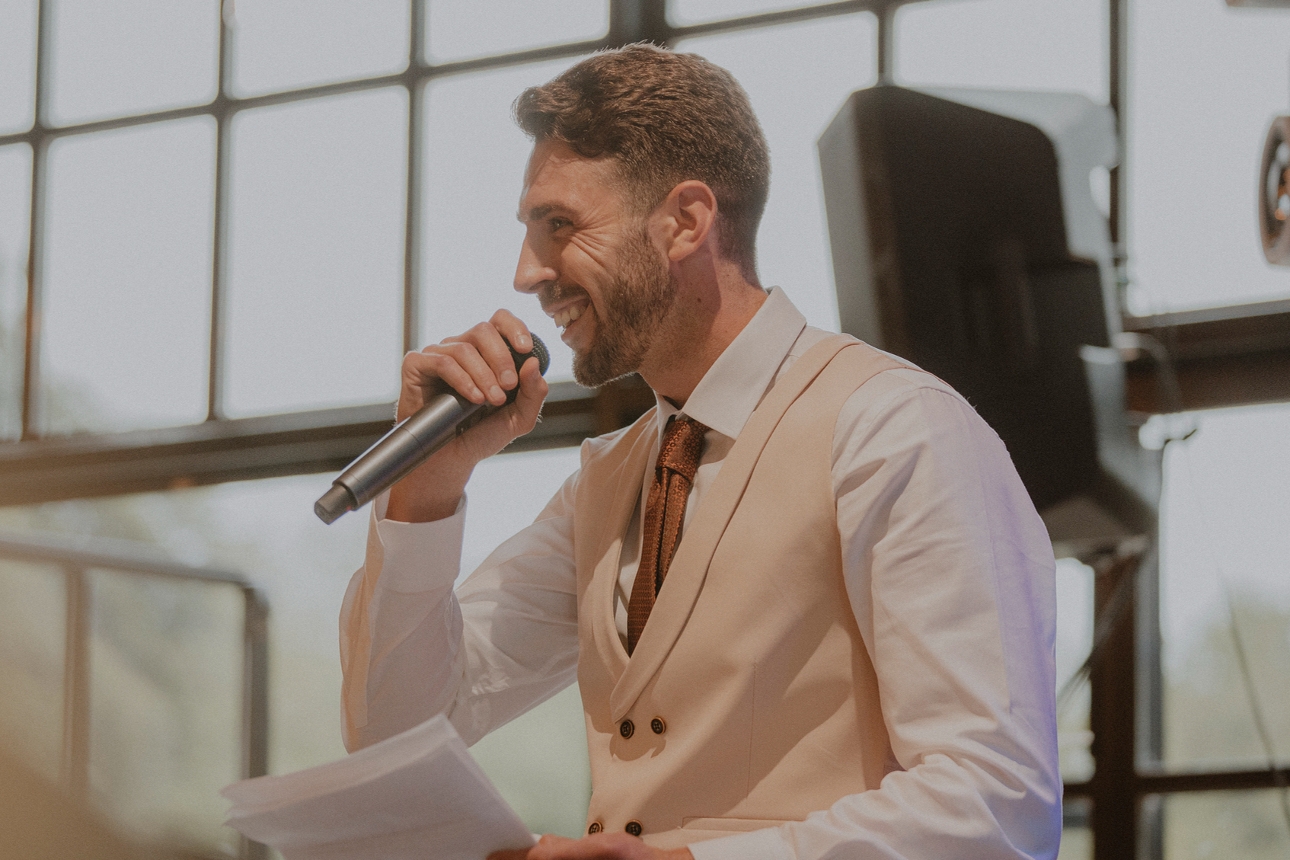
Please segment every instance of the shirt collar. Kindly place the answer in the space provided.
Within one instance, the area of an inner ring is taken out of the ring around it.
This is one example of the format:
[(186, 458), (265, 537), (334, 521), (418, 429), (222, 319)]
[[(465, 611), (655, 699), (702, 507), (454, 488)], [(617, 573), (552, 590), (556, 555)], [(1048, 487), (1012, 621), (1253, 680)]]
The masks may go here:
[(728, 438), (736, 438), (774, 380), (779, 368), (806, 325), (806, 320), (779, 287), (771, 289), (767, 298), (751, 320), (716, 360), (699, 382), (683, 409), (679, 410), (657, 394), (660, 436), (670, 417), (681, 412)]

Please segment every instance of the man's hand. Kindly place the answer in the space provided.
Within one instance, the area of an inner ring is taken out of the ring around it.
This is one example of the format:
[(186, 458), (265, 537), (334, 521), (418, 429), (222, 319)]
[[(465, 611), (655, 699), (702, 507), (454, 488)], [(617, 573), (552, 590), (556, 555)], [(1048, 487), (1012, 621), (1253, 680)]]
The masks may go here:
[(391, 489), (386, 517), (403, 522), (423, 522), (445, 518), (455, 511), (474, 466), (533, 428), (548, 390), (535, 358), (528, 358), (517, 375), (508, 342), (522, 355), (532, 349), (532, 338), (525, 324), (508, 311), (498, 310), (491, 319), (462, 334), (404, 357), (397, 417), (401, 421), (419, 410), (430, 398), (450, 388), (473, 403), (500, 406), (506, 402), (506, 392), (520, 386), (516, 400), (443, 447)]
[(600, 833), (576, 840), (552, 835), (544, 835), (532, 849), (495, 852), (487, 860), (693, 860), (693, 856), (689, 849), (683, 847), (666, 851), (648, 846), (640, 839), (624, 833)]

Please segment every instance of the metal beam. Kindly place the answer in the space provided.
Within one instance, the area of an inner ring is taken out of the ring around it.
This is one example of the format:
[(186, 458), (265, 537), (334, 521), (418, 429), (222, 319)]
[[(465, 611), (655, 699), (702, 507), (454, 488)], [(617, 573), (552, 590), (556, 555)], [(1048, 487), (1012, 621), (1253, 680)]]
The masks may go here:
[[(210, 421), (198, 425), (123, 433), (0, 444), (0, 505), (15, 505), (173, 489), (231, 481), (340, 470), (392, 426), (392, 403), (264, 417)], [(513, 443), (508, 452), (577, 445), (584, 439), (626, 425), (654, 404), (652, 392), (635, 376), (593, 392), (573, 383), (555, 383), (535, 431)]]
[(1145, 359), (1129, 363), (1127, 385), (1128, 408), (1136, 412), (1151, 414), (1178, 411), (1290, 401), (1290, 299), (1256, 304), (1171, 313), (1125, 319), (1125, 330), (1151, 335), (1164, 346), (1171, 359), (1178, 384), (1177, 402), (1172, 402), (1167, 387), (1162, 385), (1161, 370), (1154, 362)]

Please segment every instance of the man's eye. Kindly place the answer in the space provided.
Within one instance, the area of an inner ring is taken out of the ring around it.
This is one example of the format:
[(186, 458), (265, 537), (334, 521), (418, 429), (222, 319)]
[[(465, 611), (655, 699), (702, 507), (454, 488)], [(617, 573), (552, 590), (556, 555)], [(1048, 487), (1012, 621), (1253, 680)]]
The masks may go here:
[(571, 222), (566, 219), (560, 218), (550, 218), (548, 222), (551, 232), (556, 232), (570, 225)]

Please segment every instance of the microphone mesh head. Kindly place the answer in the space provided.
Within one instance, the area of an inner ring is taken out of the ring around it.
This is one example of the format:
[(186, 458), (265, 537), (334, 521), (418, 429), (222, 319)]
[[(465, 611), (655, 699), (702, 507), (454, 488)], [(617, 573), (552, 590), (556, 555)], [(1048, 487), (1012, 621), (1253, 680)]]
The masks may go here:
[(541, 339), (536, 334), (531, 334), (533, 346), (531, 354), (537, 358), (539, 362), (539, 369), (541, 374), (545, 375), (550, 363), (550, 356), (547, 348)]

